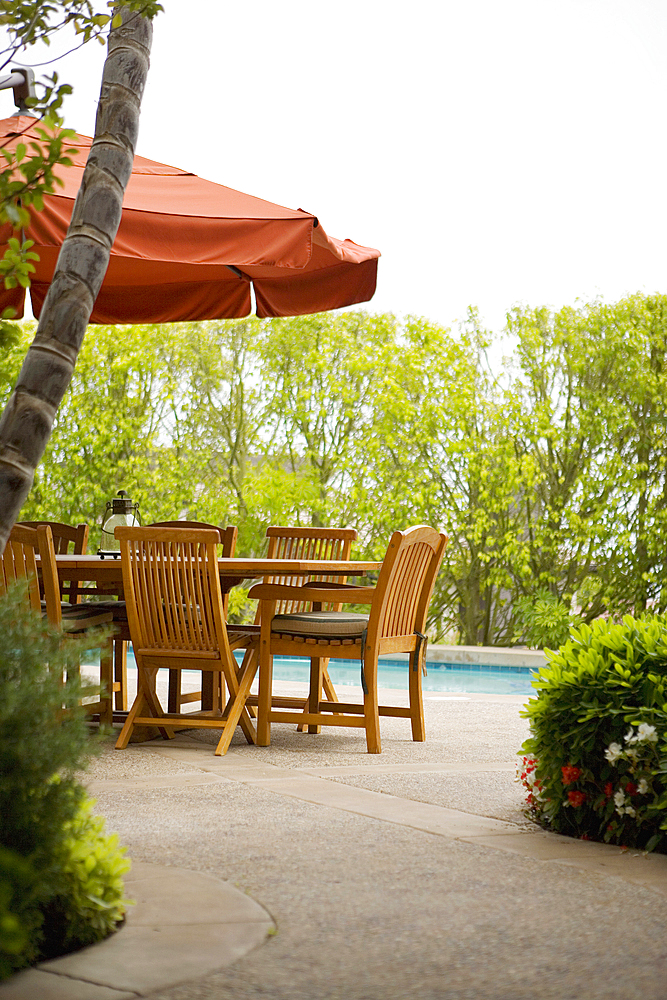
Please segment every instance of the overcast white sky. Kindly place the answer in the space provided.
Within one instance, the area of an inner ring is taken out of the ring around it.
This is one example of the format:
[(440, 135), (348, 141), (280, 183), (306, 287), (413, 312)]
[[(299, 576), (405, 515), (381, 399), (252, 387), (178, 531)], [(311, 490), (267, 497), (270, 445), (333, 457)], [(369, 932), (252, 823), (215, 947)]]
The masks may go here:
[[(516, 303), (557, 306), (600, 296), (609, 302), (634, 291), (667, 292), (667, 196), (666, 192), (667, 4), (664, 0), (390, 0), (282, 1), (162, 0), (166, 11), (155, 22), (153, 56), (143, 105), (138, 152), (269, 200), (316, 213), (327, 233), (381, 249), (378, 290), (367, 309), (422, 315), (449, 327), (475, 304), (489, 327), (500, 331), (506, 310)], [(57, 69), (76, 89), (66, 108), (67, 124), (91, 135), (105, 49), (88, 45), (89, 52), (69, 56)], [(0, 95), (4, 115), (13, 111), (11, 91)]]

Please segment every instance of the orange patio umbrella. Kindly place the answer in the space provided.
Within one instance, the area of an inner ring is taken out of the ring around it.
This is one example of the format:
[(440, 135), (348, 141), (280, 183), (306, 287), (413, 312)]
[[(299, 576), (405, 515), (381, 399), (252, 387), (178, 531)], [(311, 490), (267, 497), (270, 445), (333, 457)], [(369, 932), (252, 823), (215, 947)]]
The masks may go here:
[[(316, 217), (304, 211), (288, 209), (203, 179), (187, 171), (135, 156), (132, 174), (125, 193), (121, 222), (111, 253), (109, 267), (91, 315), (90, 323), (154, 323), (241, 317), (251, 314), (251, 282), (254, 290), (258, 317), (302, 315), (344, 307), (369, 300), (375, 292), (379, 251), (326, 235)], [(92, 140), (79, 134), (68, 144), (75, 148), (72, 166), (58, 169), (65, 186), (44, 198), (44, 210), (34, 212), (24, 238), (33, 240), (39, 257), (30, 290), (34, 316), (39, 316), (66, 232)], [(0, 120), (0, 147), (39, 141), (36, 119), (22, 115)], [(0, 290), (0, 310), (11, 305), (19, 318), (23, 315), (24, 289)], [(0, 246), (5, 246), (13, 231), (7, 226), (0, 228)]]

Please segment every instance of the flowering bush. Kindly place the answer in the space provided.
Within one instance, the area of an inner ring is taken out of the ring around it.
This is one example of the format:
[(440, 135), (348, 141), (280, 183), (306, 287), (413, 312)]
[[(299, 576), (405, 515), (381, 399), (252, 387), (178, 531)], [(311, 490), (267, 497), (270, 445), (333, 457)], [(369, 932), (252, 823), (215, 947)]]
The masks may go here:
[(518, 776), (526, 791), (526, 813), (538, 823), (560, 833), (667, 853), (667, 620), (661, 615), (638, 620), (626, 615), (622, 623), (599, 620), (571, 631), (569, 640), (556, 652), (546, 651), (548, 662), (533, 683), (538, 695), (529, 701), (523, 714), (530, 720), (531, 735), (522, 748)]

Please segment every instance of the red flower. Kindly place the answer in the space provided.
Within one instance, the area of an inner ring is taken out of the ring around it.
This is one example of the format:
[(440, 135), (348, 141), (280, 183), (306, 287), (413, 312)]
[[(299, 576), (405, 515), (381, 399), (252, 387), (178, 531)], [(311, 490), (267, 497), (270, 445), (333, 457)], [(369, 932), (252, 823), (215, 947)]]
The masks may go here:
[(572, 806), (577, 807), (581, 806), (586, 800), (586, 794), (580, 791), (572, 791), (568, 792), (568, 801)]
[(572, 766), (565, 766), (561, 767), (563, 784), (566, 785), (570, 784), (578, 780), (582, 772), (578, 767)]
[(612, 794), (613, 790), (613, 786), (612, 782), (607, 782), (604, 787), (604, 793), (606, 798), (610, 798)]
[(630, 781), (626, 783), (625, 789), (626, 793), (631, 796), (636, 794), (638, 786), (634, 783)]

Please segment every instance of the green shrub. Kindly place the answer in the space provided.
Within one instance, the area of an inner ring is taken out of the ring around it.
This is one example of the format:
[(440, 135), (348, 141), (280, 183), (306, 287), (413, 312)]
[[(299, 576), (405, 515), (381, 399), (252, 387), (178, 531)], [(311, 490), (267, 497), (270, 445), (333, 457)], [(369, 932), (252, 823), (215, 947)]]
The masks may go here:
[(558, 652), (546, 651), (548, 662), (532, 685), (538, 690), (522, 714), (530, 720), (531, 737), (522, 746), (523, 760), (519, 775), (527, 790), (528, 813), (538, 822), (556, 832), (650, 850), (667, 851), (667, 621), (662, 615), (638, 620), (627, 615), (620, 624), (601, 619), (575, 629)]
[(43, 916), (35, 904), (35, 887), (37, 883), (37, 875), (30, 862), (11, 851), (0, 847), (0, 980), (8, 977), (11, 973), (37, 958), (36, 943)]
[[(0, 955), (0, 978), (36, 960), (90, 943), (107, 935), (124, 911), (120, 877), (128, 866), (114, 838), (103, 834), (103, 821), (92, 816), (90, 803), (75, 775), (83, 769), (96, 746), (79, 703), (82, 697), (96, 690), (78, 678), (78, 659), (92, 639), (62, 641), (62, 636), (25, 605), (22, 587), (15, 587), (0, 599), (0, 848), (4, 849), (4, 867), (0, 865), (0, 918), (3, 934)], [(26, 889), (31, 872), (40, 874)], [(19, 894), (17, 887), (22, 877), (25, 885)]]
[(45, 906), (44, 938), (40, 949), (42, 957), (51, 957), (95, 943), (110, 935), (122, 919), (128, 902), (124, 896), (123, 875), (130, 869), (130, 862), (124, 857), (125, 849), (119, 846), (117, 835), (106, 835), (104, 820), (92, 813), (94, 800), (84, 799), (73, 819), (65, 824), (65, 836), (56, 860), (58, 888), (55, 895)]
[(532, 648), (557, 648), (567, 640), (570, 628), (580, 622), (579, 618), (571, 614), (566, 605), (545, 588), (539, 588), (534, 595), (521, 597), (515, 604), (515, 621), (516, 632), (513, 642), (524, 642)]
[(63, 643), (60, 634), (23, 605), (21, 586), (16, 588), (0, 600), (0, 844), (24, 856), (29, 856), (37, 849), (51, 853), (61, 839), (64, 824), (75, 815), (83, 792), (74, 775), (84, 768), (95, 747), (78, 700), (95, 690), (79, 681), (77, 667), (83, 644), (74, 640)]

